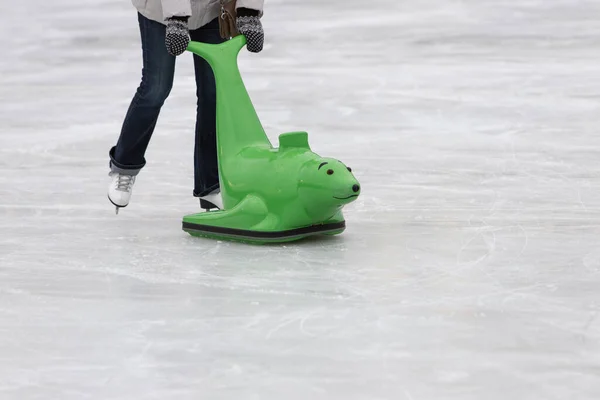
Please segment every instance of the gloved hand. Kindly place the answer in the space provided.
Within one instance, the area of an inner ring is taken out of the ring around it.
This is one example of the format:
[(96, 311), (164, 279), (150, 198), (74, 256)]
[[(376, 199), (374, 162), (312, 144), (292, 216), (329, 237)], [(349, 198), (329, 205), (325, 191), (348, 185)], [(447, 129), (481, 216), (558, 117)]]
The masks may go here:
[(165, 43), (167, 50), (172, 56), (178, 56), (185, 52), (190, 41), (190, 38), (188, 24), (188, 17), (173, 17), (168, 19), (167, 20)]
[(237, 11), (236, 26), (239, 32), (247, 38), (247, 49), (251, 52), (257, 53), (263, 50), (264, 40), (264, 33), (262, 24), (259, 15), (259, 11), (246, 8), (239, 8)]

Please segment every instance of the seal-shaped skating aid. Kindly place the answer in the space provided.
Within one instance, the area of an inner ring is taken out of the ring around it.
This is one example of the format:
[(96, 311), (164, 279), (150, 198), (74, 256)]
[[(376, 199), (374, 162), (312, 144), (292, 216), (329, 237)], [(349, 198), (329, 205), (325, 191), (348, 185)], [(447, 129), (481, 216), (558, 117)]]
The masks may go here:
[(214, 71), (217, 91), (217, 145), (220, 185), (224, 209), (185, 216), (183, 220), (183, 230), (195, 236), (218, 238), (260, 243), (291, 241), (318, 234), (338, 234), (344, 231), (346, 226), (342, 211), (343, 207), (357, 198), (360, 193), (360, 185), (348, 167), (336, 159), (321, 157), (310, 149), (307, 132), (295, 132), (279, 135), (279, 148), (274, 148), (268, 138), (258, 117), (240, 74), (236, 58), (246, 42), (245, 36), (240, 36), (218, 45), (190, 42), (188, 50), (206, 59)]

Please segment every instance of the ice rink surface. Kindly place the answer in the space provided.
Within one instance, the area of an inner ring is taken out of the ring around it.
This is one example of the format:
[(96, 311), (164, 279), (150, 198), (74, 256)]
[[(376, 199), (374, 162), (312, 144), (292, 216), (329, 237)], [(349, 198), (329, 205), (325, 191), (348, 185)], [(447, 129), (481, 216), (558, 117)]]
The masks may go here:
[(117, 216), (106, 198), (109, 148), (115, 143), (126, 109), (140, 79), (140, 49), (135, 11), (128, 0), (37, 0), (0, 3), (0, 360), (0, 400), (62, 399), (409, 400), (572, 400), (600, 398), (600, 39), (599, 0), (404, 0), (267, 0), (264, 22), (268, 43), (262, 55), (242, 54), (240, 66), (256, 108), (275, 145), (278, 133), (305, 128), (315, 152), (341, 159), (353, 168), (364, 189), (361, 198), (346, 209), (348, 230), (340, 237), (261, 247), (191, 238), (181, 230), (181, 216), (199, 211), (191, 195), (195, 91), (190, 55), (180, 58), (174, 90), (164, 109), (130, 205)]

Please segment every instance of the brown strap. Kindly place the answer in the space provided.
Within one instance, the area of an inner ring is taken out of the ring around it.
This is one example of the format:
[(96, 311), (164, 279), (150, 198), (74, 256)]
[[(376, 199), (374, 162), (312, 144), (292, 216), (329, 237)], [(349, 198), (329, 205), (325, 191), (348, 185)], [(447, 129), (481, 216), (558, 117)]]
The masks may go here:
[(236, 8), (237, 0), (230, 1), (224, 0), (220, 0), (221, 8), (221, 12), (219, 17), (219, 21), (220, 33), (221, 37), (225, 39), (229, 39), (235, 37), (239, 35), (236, 24)]

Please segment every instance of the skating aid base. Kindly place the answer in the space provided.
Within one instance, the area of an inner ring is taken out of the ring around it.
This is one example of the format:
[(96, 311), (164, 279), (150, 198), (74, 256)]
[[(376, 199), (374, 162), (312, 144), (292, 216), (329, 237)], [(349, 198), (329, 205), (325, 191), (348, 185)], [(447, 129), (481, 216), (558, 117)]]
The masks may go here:
[(335, 235), (340, 234), (345, 230), (346, 226), (345, 221), (323, 224), (281, 231), (257, 231), (228, 228), (183, 222), (183, 230), (193, 236), (238, 241), (259, 244), (291, 242), (316, 235)]

